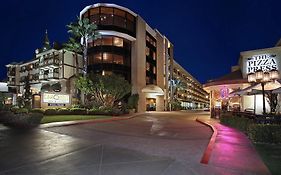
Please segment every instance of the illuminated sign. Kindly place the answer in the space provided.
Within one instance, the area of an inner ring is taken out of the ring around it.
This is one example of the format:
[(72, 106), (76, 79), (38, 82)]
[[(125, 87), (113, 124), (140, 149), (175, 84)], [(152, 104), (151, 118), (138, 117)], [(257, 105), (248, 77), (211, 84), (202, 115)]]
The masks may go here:
[(46, 103), (61, 103), (65, 104), (66, 103), (70, 103), (70, 99), (69, 95), (62, 94), (58, 94), (44, 93), (43, 96), (43, 102)]
[(247, 73), (253, 73), (259, 70), (262, 70), (263, 72), (267, 72), (271, 70), (275, 70), (279, 69), (277, 67), (276, 55), (274, 54), (264, 54), (260, 55), (256, 55), (252, 57), (247, 59)]
[(221, 90), (220, 88), (220, 94), (221, 98), (225, 98), (229, 97), (229, 89), (225, 87), (224, 86)]

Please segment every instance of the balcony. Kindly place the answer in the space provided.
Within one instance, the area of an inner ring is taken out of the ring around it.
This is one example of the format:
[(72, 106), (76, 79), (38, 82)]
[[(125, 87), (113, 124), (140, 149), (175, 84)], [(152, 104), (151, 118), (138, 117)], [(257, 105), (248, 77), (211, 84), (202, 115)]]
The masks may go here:
[(16, 72), (15, 74), (15, 71), (8, 71), (7, 74), (8, 78), (10, 76), (15, 76)]
[(16, 85), (15, 81), (7, 81), (7, 86), (16, 86)]
[(50, 73), (46, 74), (40, 74), (39, 76), (39, 80), (42, 81), (56, 80), (59, 79), (59, 73)]
[(59, 67), (60, 61), (58, 58), (50, 58), (52, 59), (47, 59), (42, 62), (39, 63), (39, 68), (42, 69), (57, 68)]

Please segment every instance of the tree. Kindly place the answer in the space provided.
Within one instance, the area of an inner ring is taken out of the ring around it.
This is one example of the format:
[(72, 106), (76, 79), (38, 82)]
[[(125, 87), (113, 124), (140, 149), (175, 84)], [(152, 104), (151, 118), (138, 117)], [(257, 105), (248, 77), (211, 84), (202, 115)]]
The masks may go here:
[(170, 79), (171, 94), (171, 98), (169, 103), (170, 109), (171, 110), (176, 109), (172, 106), (177, 106), (179, 102), (177, 100), (177, 94), (179, 90), (182, 90), (187, 89), (187, 84), (178, 79), (172, 79), (171, 81)]
[(27, 108), (31, 108), (31, 104), (32, 94), (30, 87), (29, 74), (25, 77), (24, 92), (23, 96), (24, 100), (24, 107)]
[(76, 69), (76, 75), (78, 78), (79, 74), (79, 66), (78, 57), (78, 53), (82, 53), (83, 49), (82, 51), (82, 47), (80, 43), (78, 42), (77, 41), (77, 40), (71, 37), (70, 37), (67, 43), (64, 44), (64, 46), (66, 49), (71, 51), (75, 53), (75, 57)]
[(270, 113), (275, 113), (276, 111), (277, 106), (278, 102), (278, 94), (271, 93), (273, 92), (271, 91), (267, 92), (266, 91), (267, 102), (269, 103), (270, 109)]
[[(78, 18), (76, 23), (70, 23), (68, 26), (67, 24), (68, 32), (69, 33), (73, 35), (74, 36), (70, 38), (68, 44), (69, 48), (75, 49), (73, 51), (77, 53), (77, 52), (81, 51), (83, 52), (84, 68), (84, 76), (86, 76), (87, 72), (87, 60), (88, 40), (94, 40), (96, 39), (101, 35), (96, 31), (98, 26), (90, 22), (88, 18), (81, 19), (78, 17), (76, 18)], [(81, 42), (77, 42), (76, 38), (80, 38), (81, 40)]]
[(113, 74), (111, 75), (107, 75), (91, 74), (90, 76), (86, 77), (79, 77), (76, 82), (76, 84), (77, 88), (87, 95), (89, 101), (94, 101), (94, 103), (91, 103), (96, 107), (107, 107), (111, 108), (126, 95), (131, 92), (131, 86), (128, 81), (127, 81), (122, 77), (118, 75)]

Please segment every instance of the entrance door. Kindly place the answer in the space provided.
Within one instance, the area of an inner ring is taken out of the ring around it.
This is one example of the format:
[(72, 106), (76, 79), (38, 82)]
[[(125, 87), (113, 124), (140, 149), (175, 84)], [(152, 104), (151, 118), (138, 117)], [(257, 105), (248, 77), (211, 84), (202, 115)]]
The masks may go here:
[(146, 98), (146, 111), (156, 111), (156, 98)]
[(32, 103), (32, 107), (35, 108), (41, 108), (41, 96), (37, 94), (35, 94), (34, 96), (33, 94)]

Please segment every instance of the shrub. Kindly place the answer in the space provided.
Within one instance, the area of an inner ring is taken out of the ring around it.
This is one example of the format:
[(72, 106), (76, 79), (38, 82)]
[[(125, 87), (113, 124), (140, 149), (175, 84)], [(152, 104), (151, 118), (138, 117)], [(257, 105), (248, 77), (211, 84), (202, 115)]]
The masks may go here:
[(86, 115), (87, 114), (87, 110), (83, 108), (72, 108), (68, 111), (70, 111), (70, 114), (75, 115)]
[(15, 113), (8, 111), (6, 112), (2, 112), (1, 115), (1, 119), (0, 121), (6, 126), (14, 128), (24, 128), (28, 129), (33, 128), (39, 125), (43, 116), (43, 114), (37, 113)]
[(246, 133), (248, 129), (249, 125), (253, 123), (253, 120), (247, 118), (239, 117), (234, 117), (230, 114), (228, 113), (224, 113), (226, 114), (222, 114), (220, 118), (220, 122), (223, 124), (236, 128)]
[(30, 111), (26, 108), (15, 108), (11, 111), (17, 114), (23, 113), (27, 113)]
[(139, 99), (139, 95), (137, 94), (132, 94), (128, 99), (128, 109), (137, 109)]
[(44, 109), (34, 108), (35, 109), (30, 109), (29, 112), (34, 113), (39, 113), (44, 114), (45, 112), (45, 110)]
[(58, 109), (46, 109), (45, 111), (45, 115), (57, 115), (58, 113)]
[(269, 125), (263, 124), (251, 124), (248, 129), (248, 134), (251, 140), (252, 140), (255, 142), (272, 143), (281, 143), (281, 126), (279, 125), (273, 124)]

